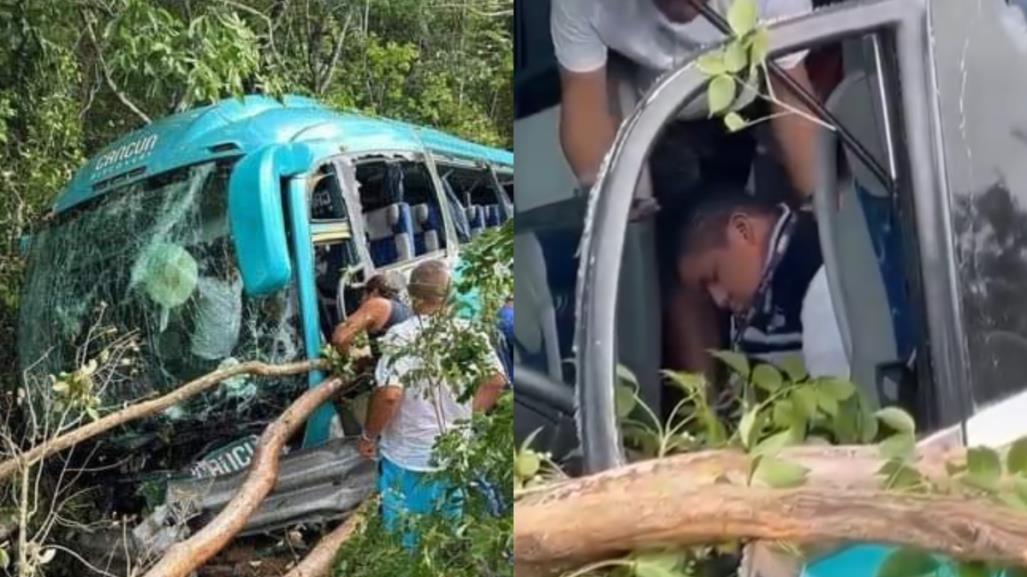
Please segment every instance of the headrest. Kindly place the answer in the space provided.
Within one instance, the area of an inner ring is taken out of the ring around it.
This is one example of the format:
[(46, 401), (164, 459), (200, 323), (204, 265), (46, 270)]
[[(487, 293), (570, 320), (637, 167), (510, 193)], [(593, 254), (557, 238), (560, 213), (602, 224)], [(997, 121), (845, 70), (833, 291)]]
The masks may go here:
[(430, 214), (429, 211), (429, 207), (427, 203), (424, 203), (415, 205), (411, 206), (412, 213), (412, 217), (415, 223), (422, 224), (428, 220)]
[(366, 227), (367, 233), (371, 240), (377, 240), (390, 237), (394, 235), (393, 228), (400, 218), (400, 204), (391, 204), (391, 205), (363, 213)]

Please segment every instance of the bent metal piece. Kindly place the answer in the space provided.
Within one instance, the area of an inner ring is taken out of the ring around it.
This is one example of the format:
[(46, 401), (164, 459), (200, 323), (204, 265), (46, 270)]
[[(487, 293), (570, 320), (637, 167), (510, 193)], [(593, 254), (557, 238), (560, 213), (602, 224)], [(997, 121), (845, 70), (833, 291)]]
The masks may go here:
[[(278, 479), (272, 491), (248, 520), (239, 536), (251, 535), (280, 529), (300, 523), (313, 523), (346, 518), (375, 490), (375, 465), (357, 453), (354, 438), (331, 439), (320, 447), (297, 451), (282, 457)], [(246, 478), (248, 469), (233, 474), (209, 479), (188, 478), (172, 480), (168, 484), (165, 503), (158, 507), (127, 534), (119, 528), (82, 535), (78, 540), (83, 553), (100, 565), (123, 566), (129, 560), (157, 559), (172, 545), (188, 537), (189, 529), (185, 522), (204, 524), (228, 503)]]
[[(582, 240), (577, 292), (577, 316), (575, 348), (579, 370), (576, 391), (578, 423), (586, 471), (593, 473), (625, 463), (614, 407), (616, 308), (621, 261), (632, 194), (624, 194), (633, 190), (655, 137), (684, 101), (698, 96), (708, 79), (689, 62), (661, 78), (621, 127), (614, 145), (605, 159), (596, 184), (591, 191)], [(771, 25), (770, 53), (785, 52), (816, 43), (895, 26), (900, 34), (900, 59), (903, 70), (903, 105), (909, 112), (905, 121), (920, 128), (932, 126), (931, 119), (921, 103), (928, 101), (926, 64), (911, 57), (924, 33), (925, 2), (921, 0), (878, 0), (859, 3), (858, 8), (843, 7), (827, 12), (813, 13)], [(910, 150), (916, 153), (911, 178), (915, 191), (944, 190), (944, 183), (938, 182), (927, 130), (910, 131)], [(929, 314), (948, 320), (954, 314), (948, 307), (954, 286), (940, 282), (925, 295)], [(928, 228), (938, 220), (930, 198), (917, 207), (918, 230), (923, 234), (937, 234)], [(941, 323), (928, 328), (932, 345), (939, 351), (953, 351), (954, 339)], [(944, 386), (961, 373), (958, 354), (945, 355), (946, 365), (937, 367), (937, 379)], [(947, 270), (953, 265), (945, 251), (923, 255), (922, 268), (934, 266)]]

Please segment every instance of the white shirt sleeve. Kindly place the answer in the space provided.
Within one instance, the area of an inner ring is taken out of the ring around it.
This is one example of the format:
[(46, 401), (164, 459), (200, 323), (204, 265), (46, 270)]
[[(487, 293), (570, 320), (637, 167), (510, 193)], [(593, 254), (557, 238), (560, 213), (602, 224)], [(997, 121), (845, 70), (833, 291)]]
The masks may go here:
[(561, 66), (568, 71), (581, 73), (595, 71), (605, 66), (607, 59), (607, 47), (600, 38), (593, 24), (593, 14), (596, 3), (592, 0), (551, 0), (551, 33), (556, 58)]
[[(812, 0), (761, 0), (759, 6), (761, 20), (767, 21), (792, 17), (807, 13), (812, 12)], [(793, 69), (804, 60), (809, 51), (801, 50), (778, 58), (774, 61), (785, 70)]]
[(802, 349), (803, 361), (810, 376), (814, 377), (829, 376), (849, 378), (850, 372), (848, 357), (837, 322), (824, 267), (822, 265), (811, 281), (803, 301), (801, 320), (803, 328)]
[(395, 332), (390, 331), (383, 337), (381, 342), (383, 353), (375, 368), (375, 381), (378, 387), (394, 386), (404, 388), (403, 381), (407, 373), (414, 369), (414, 360), (408, 356), (403, 356), (393, 359), (393, 355), (388, 352), (390, 348), (401, 346), (401, 341)]

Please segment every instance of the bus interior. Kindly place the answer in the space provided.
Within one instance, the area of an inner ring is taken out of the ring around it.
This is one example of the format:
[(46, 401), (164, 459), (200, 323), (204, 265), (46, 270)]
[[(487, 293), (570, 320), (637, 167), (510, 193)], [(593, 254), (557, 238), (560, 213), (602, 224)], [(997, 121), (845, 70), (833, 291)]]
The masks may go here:
[[(924, 321), (918, 247), (905, 153), (900, 89), (887, 30), (815, 46), (803, 58), (816, 97), (861, 150), (857, 150), (834, 130), (824, 130), (816, 144), (818, 186), (813, 205), (836, 313), (848, 351), (852, 379), (872, 405), (900, 405), (912, 413), (926, 435), (954, 422), (938, 415), (932, 398), (930, 365)], [(559, 88), (551, 45), (518, 53), (516, 153), (521, 157), (561, 154), (559, 164), (551, 170), (517, 174), (518, 180), (533, 181), (528, 190), (550, 193), (550, 198), (522, 198), (518, 201), (516, 354), (518, 395), (516, 434), (520, 440), (538, 429), (534, 444), (566, 462), (572, 472), (581, 455), (574, 422), (573, 384), (577, 378), (572, 347), (577, 321), (574, 304), (579, 262), (576, 253), (581, 233), (592, 225), (585, 223), (585, 191), (576, 190), (555, 134), (559, 116)], [(673, 212), (678, 199), (657, 198), (661, 213), (637, 215), (628, 224), (621, 261), (616, 320), (617, 362), (636, 375), (641, 399), (655, 409), (661, 404), (665, 370), (679, 370), (673, 344), (675, 279), (661, 272), (668, 266), (661, 244), (680, 222)], [(745, 180), (747, 193), (781, 200), (781, 191), (790, 188), (785, 171), (776, 161), (766, 122), (755, 122), (743, 130), (754, 135), (751, 168)], [(607, 72), (612, 104), (623, 118), (630, 114), (640, 102), (630, 65), (614, 55)], [(548, 18), (548, 6), (526, 6), (517, 33), (530, 38)], [(639, 175), (635, 199), (652, 199), (652, 164)]]

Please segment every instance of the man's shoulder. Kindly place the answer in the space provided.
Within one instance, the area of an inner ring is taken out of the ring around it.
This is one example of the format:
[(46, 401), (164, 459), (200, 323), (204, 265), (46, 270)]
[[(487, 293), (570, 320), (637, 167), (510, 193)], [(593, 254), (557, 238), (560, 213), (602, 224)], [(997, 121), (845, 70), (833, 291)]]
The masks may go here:
[(411, 337), (417, 331), (419, 322), (416, 315), (411, 315), (410, 317), (394, 325), (388, 329), (384, 336), (387, 341), (403, 340)]

